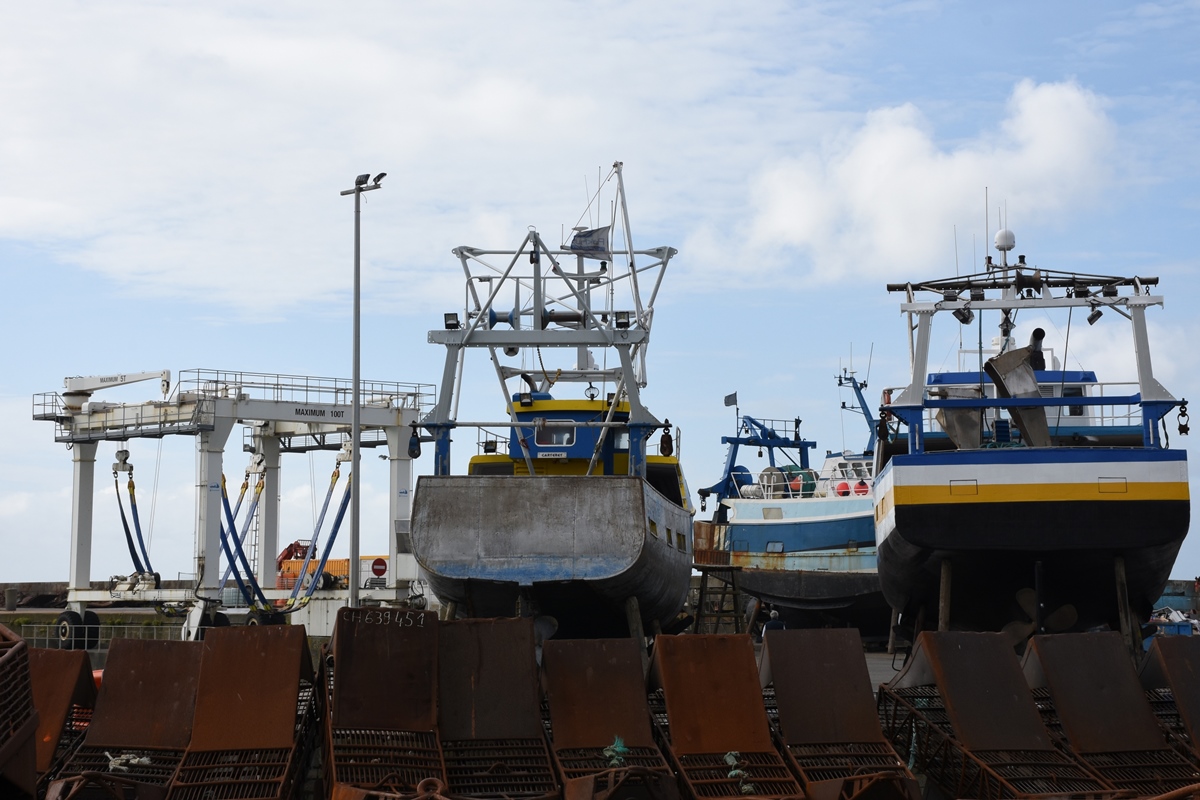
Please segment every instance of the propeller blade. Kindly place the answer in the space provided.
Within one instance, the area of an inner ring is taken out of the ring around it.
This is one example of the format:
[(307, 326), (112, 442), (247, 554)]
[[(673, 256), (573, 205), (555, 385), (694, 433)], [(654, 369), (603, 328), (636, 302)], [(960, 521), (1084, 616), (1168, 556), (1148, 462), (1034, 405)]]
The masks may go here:
[(1063, 632), (1068, 630), (1075, 625), (1078, 620), (1078, 614), (1076, 608), (1071, 604), (1065, 604), (1049, 614), (1043, 622), (1046, 630), (1053, 632)]
[(1026, 587), (1018, 591), (1015, 596), (1018, 604), (1025, 613), (1030, 621), (1037, 619), (1037, 594), (1035, 589)]
[(1015, 620), (1004, 626), (1000, 632), (1005, 638), (1005, 640), (1010, 646), (1015, 647), (1028, 639), (1035, 632), (1035, 624), (1032, 622), (1023, 622)]

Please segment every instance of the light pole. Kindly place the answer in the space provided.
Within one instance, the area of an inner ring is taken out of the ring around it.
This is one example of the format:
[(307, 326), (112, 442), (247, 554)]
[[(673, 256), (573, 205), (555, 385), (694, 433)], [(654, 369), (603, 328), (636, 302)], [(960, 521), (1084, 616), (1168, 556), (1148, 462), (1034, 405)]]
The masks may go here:
[(354, 188), (342, 191), (341, 196), (353, 194), (355, 199), (354, 223), (353, 326), (352, 411), (351, 434), (352, 453), (351, 466), (351, 521), (349, 567), (349, 590), (348, 605), (355, 608), (358, 604), (360, 527), (360, 489), (362, 482), (359, 474), (360, 462), (361, 418), (360, 331), (360, 199), (362, 192), (378, 189), (386, 173), (378, 173), (368, 186), (369, 173), (356, 176)]

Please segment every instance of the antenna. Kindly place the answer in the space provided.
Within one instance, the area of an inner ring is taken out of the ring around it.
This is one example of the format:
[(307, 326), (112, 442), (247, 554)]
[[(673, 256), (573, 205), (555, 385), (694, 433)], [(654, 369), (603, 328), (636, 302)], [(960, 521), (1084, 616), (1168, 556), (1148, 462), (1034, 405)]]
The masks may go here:
[(988, 187), (985, 185), (985, 231), (984, 229), (985, 237), (985, 257), (990, 256), (990, 248), (988, 244), (990, 237), (987, 229), (990, 226), (986, 218), (989, 216), (988, 209)]
[(959, 260), (956, 225), (954, 225), (953, 228), (954, 252), (955, 256), (956, 273), (956, 277), (958, 277), (960, 273), (959, 266)]
[(584, 179), (585, 189), (585, 198), (587, 205), (587, 211), (589, 219), (589, 228), (597, 227), (592, 224), (591, 210), (592, 204), (592, 196), (588, 187), (588, 179), (585, 173)]
[(868, 361), (868, 365), (867, 374), (863, 382), (864, 387), (869, 381), (872, 361), (873, 359), (873, 341), (870, 347)]

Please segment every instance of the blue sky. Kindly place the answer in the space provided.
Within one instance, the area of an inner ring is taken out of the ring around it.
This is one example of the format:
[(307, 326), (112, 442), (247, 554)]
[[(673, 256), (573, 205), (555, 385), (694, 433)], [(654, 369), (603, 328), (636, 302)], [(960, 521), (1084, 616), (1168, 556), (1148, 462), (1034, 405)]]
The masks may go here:
[[(31, 395), (61, 388), (64, 375), (195, 368), (349, 377), (352, 202), (337, 195), (362, 171), (390, 173), (364, 205), (363, 378), (435, 383), (443, 355), (424, 336), (463, 301), (453, 246), (515, 247), (529, 224), (548, 234), (575, 223), (599, 168), (624, 160), (633, 231), (637, 244), (678, 247), (658, 304), (644, 400), (682, 429), (682, 459), (693, 490), (717, 480), (733, 418), (721, 398), (737, 390), (743, 413), (805, 421), (802, 430), (824, 450), (861, 447), (864, 434), (859, 418), (840, 415), (835, 375), (849, 360), (872, 388), (906, 383), (907, 345), (890, 282), (946, 276), (979, 264), (1002, 209), (1030, 263), (1056, 269), (1159, 276), (1167, 305), (1149, 314), (1158, 378), (1177, 396), (1200, 399), (1197, 228), (1200, 205), (1200, 3), (868, 3), (357, 3), (351, 10), (318, 3), (207, 3), (203, 6), (114, 1), (101, 4), (54, 2), (0, 6), (0, 268), (5, 292), (0, 407), (9, 421), (0, 444), (0, 580), (62, 580), (67, 572), (71, 463), (48, 424), (31, 421)], [(144, 515), (154, 506), (152, 555), (163, 575), (191, 571), (194, 443), (178, 437), (131, 443)], [(311, 535), (313, 484), (322, 489), (333, 458), (296, 456), (284, 461), (283, 541)], [(1132, 359), (1119, 344), (1125, 328), (1113, 324), (1073, 329), (1069, 359), (1113, 381), (1132, 377)], [(101, 468), (96, 503), (95, 579), (129, 571), (112, 491)], [(364, 466), (363, 553), (384, 551), (386, 472), (381, 462)], [(499, 416), (503, 402), (486, 365), (463, 412), (477, 419)], [(1200, 575), (1200, 540), (1191, 538), (1177, 562), (1175, 577)], [(111, 391), (105, 400), (153, 400), (152, 384)], [(233, 477), (245, 458), (232, 444), (226, 456)], [(953, 333), (931, 357), (953, 358)], [(116, 447), (102, 444), (97, 462), (106, 467)]]

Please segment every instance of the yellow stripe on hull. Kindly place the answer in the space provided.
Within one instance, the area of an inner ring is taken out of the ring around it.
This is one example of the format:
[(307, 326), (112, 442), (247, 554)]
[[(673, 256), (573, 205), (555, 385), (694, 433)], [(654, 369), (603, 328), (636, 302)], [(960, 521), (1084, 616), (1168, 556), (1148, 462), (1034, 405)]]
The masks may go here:
[(1018, 502), (1086, 501), (1186, 501), (1190, 498), (1187, 482), (1127, 482), (1123, 480), (1101, 481), (1087, 483), (1033, 484), (977, 484), (972, 481), (953, 482), (947, 485), (895, 486), (878, 504), (886, 513), (893, 505), (960, 504)]

